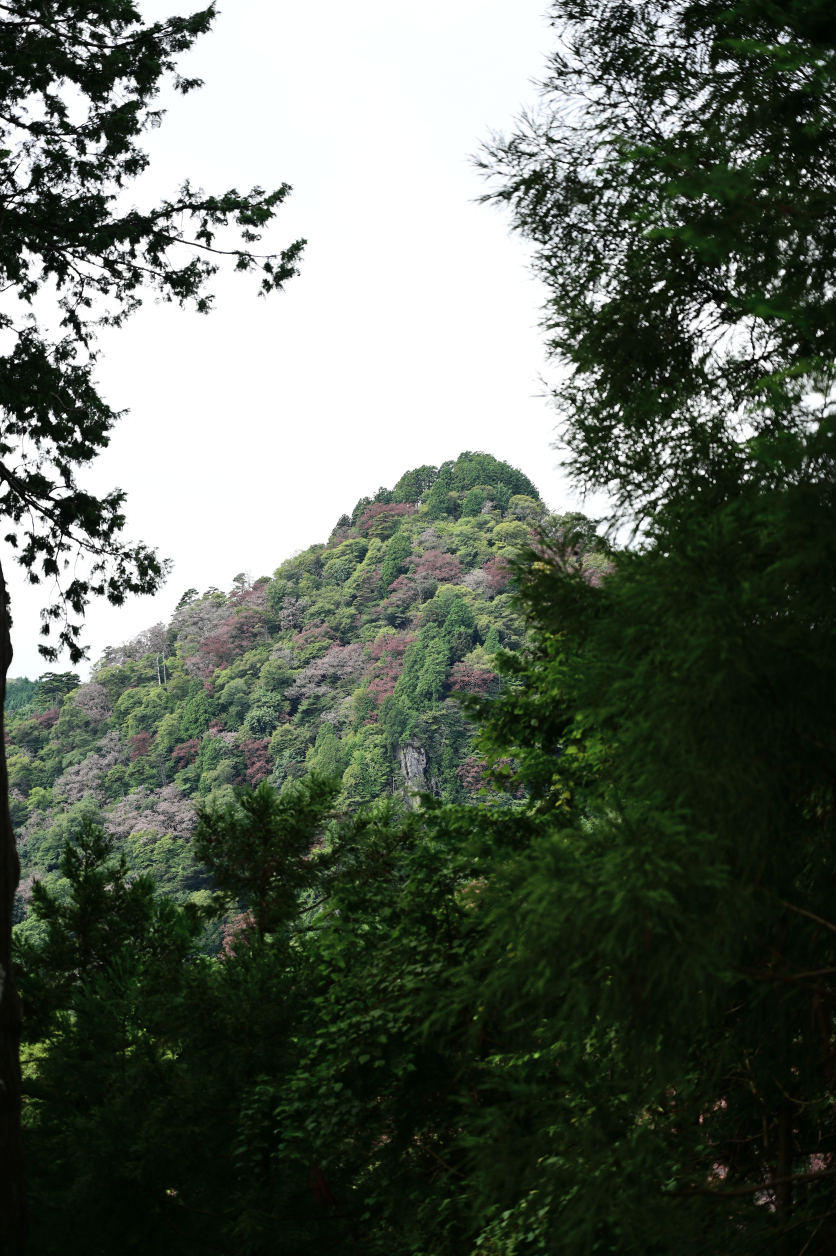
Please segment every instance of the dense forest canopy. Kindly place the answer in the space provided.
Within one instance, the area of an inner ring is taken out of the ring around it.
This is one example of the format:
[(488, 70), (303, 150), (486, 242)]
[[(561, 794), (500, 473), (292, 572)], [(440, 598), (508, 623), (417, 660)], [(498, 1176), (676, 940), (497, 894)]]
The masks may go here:
[(116, 1252), (417, 1256), (824, 1256), (836, 1247), (836, 919), (836, 737), (836, 456), (834, 452), (833, 165), (836, 158), (836, 24), (824, 0), (551, 0), (555, 45), (538, 110), (484, 150), (482, 164), (546, 286), (545, 331), (567, 377), (557, 399), (570, 474), (612, 495), (609, 531), (578, 514), (552, 516), (522, 473), (479, 452), (413, 470), (340, 516), (331, 535), (256, 581), (239, 572), (229, 592), (186, 590), (171, 620), (104, 654), (86, 685), (61, 672), (10, 687), (8, 764), (26, 881), (16, 902), (15, 964), (25, 1005), (25, 1121), (37, 1254)]
[[(537, 536), (573, 536), (573, 562), (596, 582), (609, 565), (593, 545), (594, 529), (579, 516), (553, 517), (523, 473), (483, 453), (465, 453), (440, 468), (420, 467), (341, 517), (329, 539), (284, 561), (269, 579), (236, 575), (229, 592), (186, 590), (171, 620), (105, 652), (84, 685), (72, 672), (10, 682), (7, 704), (9, 772), (23, 873), (14, 938), (25, 1006), (27, 1122), (35, 1209), (34, 1250), (87, 1250), (92, 1237), (107, 1250), (132, 1240), (164, 1250), (243, 1242), (248, 1251), (272, 1247), (278, 1214), (289, 1224), (288, 1241), (300, 1252), (321, 1238), (350, 1248), (383, 1239), (403, 1201), (384, 1184), (397, 1162), (383, 1168), (373, 1230), (331, 1217), (335, 1175), (305, 1148), (285, 1185), (268, 1178), (242, 1191), (229, 1161), (242, 1102), (279, 1063), (302, 1070), (320, 1029), (297, 1018), (317, 1005), (331, 947), (350, 940), (321, 932), (326, 919), (356, 920), (363, 936), (371, 925), (394, 951), (368, 958), (397, 974), (413, 945), (410, 913), (466, 917), (450, 840), (428, 840), (428, 807), (513, 811), (524, 805), (525, 785), (505, 782), (510, 760), (491, 765), (479, 749), (471, 704), (502, 690), (499, 658), (522, 650), (528, 630), (513, 595), (512, 563)], [(118, 1111), (139, 1085), (152, 1120), (137, 1145)], [(356, 1142), (346, 1126), (346, 1183), (368, 1158), (371, 1127)], [(118, 1082), (107, 1060), (117, 1024), (128, 1034), (127, 1071)], [(385, 1068), (387, 1058), (361, 1034), (347, 1058)], [(392, 1011), (411, 1040), (426, 1018), (419, 1008)], [(408, 1090), (416, 1041), (394, 1064)], [(413, 860), (430, 880), (410, 908)], [(87, 1078), (80, 1091), (61, 1080), (80, 1069)], [(351, 983), (378, 980), (350, 963)], [(426, 1205), (417, 1201), (409, 1225), (420, 1224)], [(294, 1124), (310, 1101), (299, 1093)], [(248, 1045), (243, 1056), (234, 1045), (243, 1031)]]
[(355, 524), (370, 506), (395, 503), (423, 503), (432, 519), (449, 514), (471, 516), (478, 515), (488, 500), (502, 509), (507, 508), (510, 498), (516, 495), (527, 496), (539, 501), (539, 493), (531, 481), (520, 471), (486, 454), (466, 452), (438, 467), (427, 465), (406, 472), (391, 490), (381, 487), (374, 496), (360, 498), (352, 513), (351, 520)]
[(483, 453), (466, 453), (438, 469), (423, 467), (402, 476), (394, 490), (362, 498), (351, 521), (343, 515), (327, 543), (314, 545), (282, 563), (270, 578), (236, 577), (229, 592), (187, 590), (171, 620), (105, 651), (84, 685), (75, 674), (46, 673), (38, 682), (10, 680), (6, 704), (11, 796), (23, 874), (16, 915), (22, 920), (34, 878), (60, 883), (58, 863), (65, 836), (83, 816), (104, 824), (133, 869), (153, 870), (159, 884), (184, 899), (204, 884), (195, 870), (190, 839), (196, 822), (192, 801), (230, 800), (236, 786), (269, 780), (280, 791), (312, 771), (341, 780), (340, 805), (352, 809), (383, 797), (425, 791), (447, 802), (477, 799), (484, 787), (483, 769), (474, 749), (475, 727), (462, 708), (460, 696), (495, 693), (501, 685), (493, 661), (499, 649), (519, 650), (527, 631), (512, 598), (509, 562), (542, 523), (559, 527), (522, 472)]

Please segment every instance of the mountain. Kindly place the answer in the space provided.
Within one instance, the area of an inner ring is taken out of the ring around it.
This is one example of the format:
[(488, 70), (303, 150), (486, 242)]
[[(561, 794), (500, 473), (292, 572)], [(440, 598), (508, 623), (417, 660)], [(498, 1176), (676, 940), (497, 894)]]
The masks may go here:
[(341, 806), (350, 810), (384, 795), (427, 791), (446, 801), (478, 801), (482, 770), (473, 750), (473, 730), (454, 695), (492, 693), (499, 685), (491, 660), (497, 649), (517, 650), (526, 630), (513, 604), (506, 561), (547, 515), (535, 486), (520, 471), (484, 453), (467, 453), (439, 467), (417, 467), (340, 517), (327, 543), (314, 545), (281, 564), (270, 578), (235, 577), (230, 592), (187, 590), (168, 625), (157, 624), (131, 641), (105, 651), (85, 685), (73, 673), (47, 673), (37, 685), (26, 679), (10, 680), (7, 701), (7, 747), (13, 814), (23, 869), (17, 920), (24, 922), (33, 877), (54, 881), (63, 843), (85, 815), (94, 815), (115, 838), (133, 870), (151, 872), (162, 890), (181, 899), (207, 891), (190, 854), (196, 802), (229, 796), (236, 786), (268, 779), (279, 789), (313, 769), (342, 779)]

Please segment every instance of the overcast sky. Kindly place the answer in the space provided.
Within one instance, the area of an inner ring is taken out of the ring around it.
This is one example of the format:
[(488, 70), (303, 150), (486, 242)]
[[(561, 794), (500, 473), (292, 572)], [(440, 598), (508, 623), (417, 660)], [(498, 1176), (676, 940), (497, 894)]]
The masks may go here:
[[(412, 466), (443, 461), (466, 449), (483, 449), (524, 469), (555, 508), (570, 504), (550, 446), (554, 420), (539, 382), (546, 366), (538, 322), (541, 292), (526, 270), (525, 252), (497, 210), (473, 203), (482, 186), (468, 160), (491, 131), (506, 129), (522, 106), (532, 102), (550, 40), (542, 0), (425, 0), (419, 5), (390, 0), (318, 0), (225, 0), (216, 26), (184, 63), (184, 70), (207, 80), (200, 92), (163, 101), (169, 111), (162, 128), (148, 136), (153, 168), (135, 194), (138, 202), (174, 191), (185, 176), (210, 191), (291, 183), (295, 190), (264, 243), (275, 250), (301, 235), (309, 240), (301, 275), (281, 294), (258, 300), (253, 278), (230, 275), (216, 281), (217, 310), (207, 318), (151, 303), (123, 330), (104, 337), (98, 377), (112, 406), (129, 410), (85, 484), (100, 490), (117, 485), (128, 491), (129, 536), (154, 545), (175, 563), (169, 583), (155, 599), (134, 599), (121, 610), (91, 604), (85, 636), (91, 656), (168, 616), (185, 588), (228, 587), (237, 571), (266, 576), (294, 550), (326, 539), (338, 516)], [(13, 675), (36, 675), (46, 668), (36, 651), (39, 600), (10, 571), (15, 621)], [(148, 15), (165, 16), (177, 6), (147, 0)]]

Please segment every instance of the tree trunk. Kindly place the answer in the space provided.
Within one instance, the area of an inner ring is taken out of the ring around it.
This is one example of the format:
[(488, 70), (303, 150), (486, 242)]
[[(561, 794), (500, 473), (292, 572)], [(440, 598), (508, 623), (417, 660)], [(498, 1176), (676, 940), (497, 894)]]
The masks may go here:
[[(776, 1176), (779, 1180), (788, 1177), (792, 1172), (792, 1129), (793, 1111), (789, 1100), (785, 1098), (779, 1111), (777, 1138), (777, 1153)], [(776, 1256), (786, 1256), (786, 1240), (785, 1231), (790, 1226), (792, 1203), (792, 1184), (784, 1181), (775, 1189), (775, 1205), (779, 1236), (776, 1246)]]
[(7, 766), (5, 748), (4, 710), (7, 673), (12, 659), (7, 590), (0, 566), (0, 903), (0, 1256), (20, 1256), (23, 1250), (28, 1220), (28, 1211), (24, 1183), (21, 1123), (21, 1083), (19, 1047), (22, 1012), (12, 969), (11, 944), (14, 899), (19, 881), (19, 863), (9, 810)]

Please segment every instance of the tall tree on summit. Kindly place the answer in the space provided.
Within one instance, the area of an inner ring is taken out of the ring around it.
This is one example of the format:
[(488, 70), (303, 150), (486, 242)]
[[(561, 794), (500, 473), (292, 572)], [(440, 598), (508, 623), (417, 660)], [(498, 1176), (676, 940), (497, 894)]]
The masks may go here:
[[(0, 510), (9, 523), (4, 539), (32, 583), (51, 582), (43, 614), (41, 654), (52, 662), (65, 647), (73, 664), (83, 659), (79, 624), (91, 596), (103, 596), (118, 606), (129, 593), (152, 593), (164, 579), (167, 565), (147, 545), (124, 542), (124, 494), (118, 489), (98, 498), (77, 485), (76, 472), (105, 448), (118, 415), (100, 395), (93, 377), (96, 327), (119, 327), (140, 306), (142, 292), (207, 313), (213, 301), (208, 285), (223, 255), (232, 259), (235, 270), (258, 273), (261, 294), (279, 290), (295, 272), (305, 241), (298, 240), (277, 255), (258, 255), (252, 250), (291, 188), (209, 195), (185, 182), (171, 198), (150, 209), (122, 208), (121, 193), (149, 165), (139, 137), (163, 118), (154, 101), (168, 76), (182, 94), (202, 86), (200, 80), (179, 76), (176, 62), (213, 23), (214, 3), (191, 16), (146, 23), (131, 0), (44, 0), (35, 7), (26, 0), (8, 0), (0, 6), (0, 282), (5, 299), (0, 316)], [(0, 1252), (7, 1256), (20, 1252), (27, 1225), (20, 1138), (19, 1007), (10, 961), (12, 910), (19, 870), (7, 804), (6, 759), (0, 768)], [(0, 700), (12, 654), (8, 591), (0, 568)], [(54, 298), (52, 324), (44, 321), (45, 298)]]

